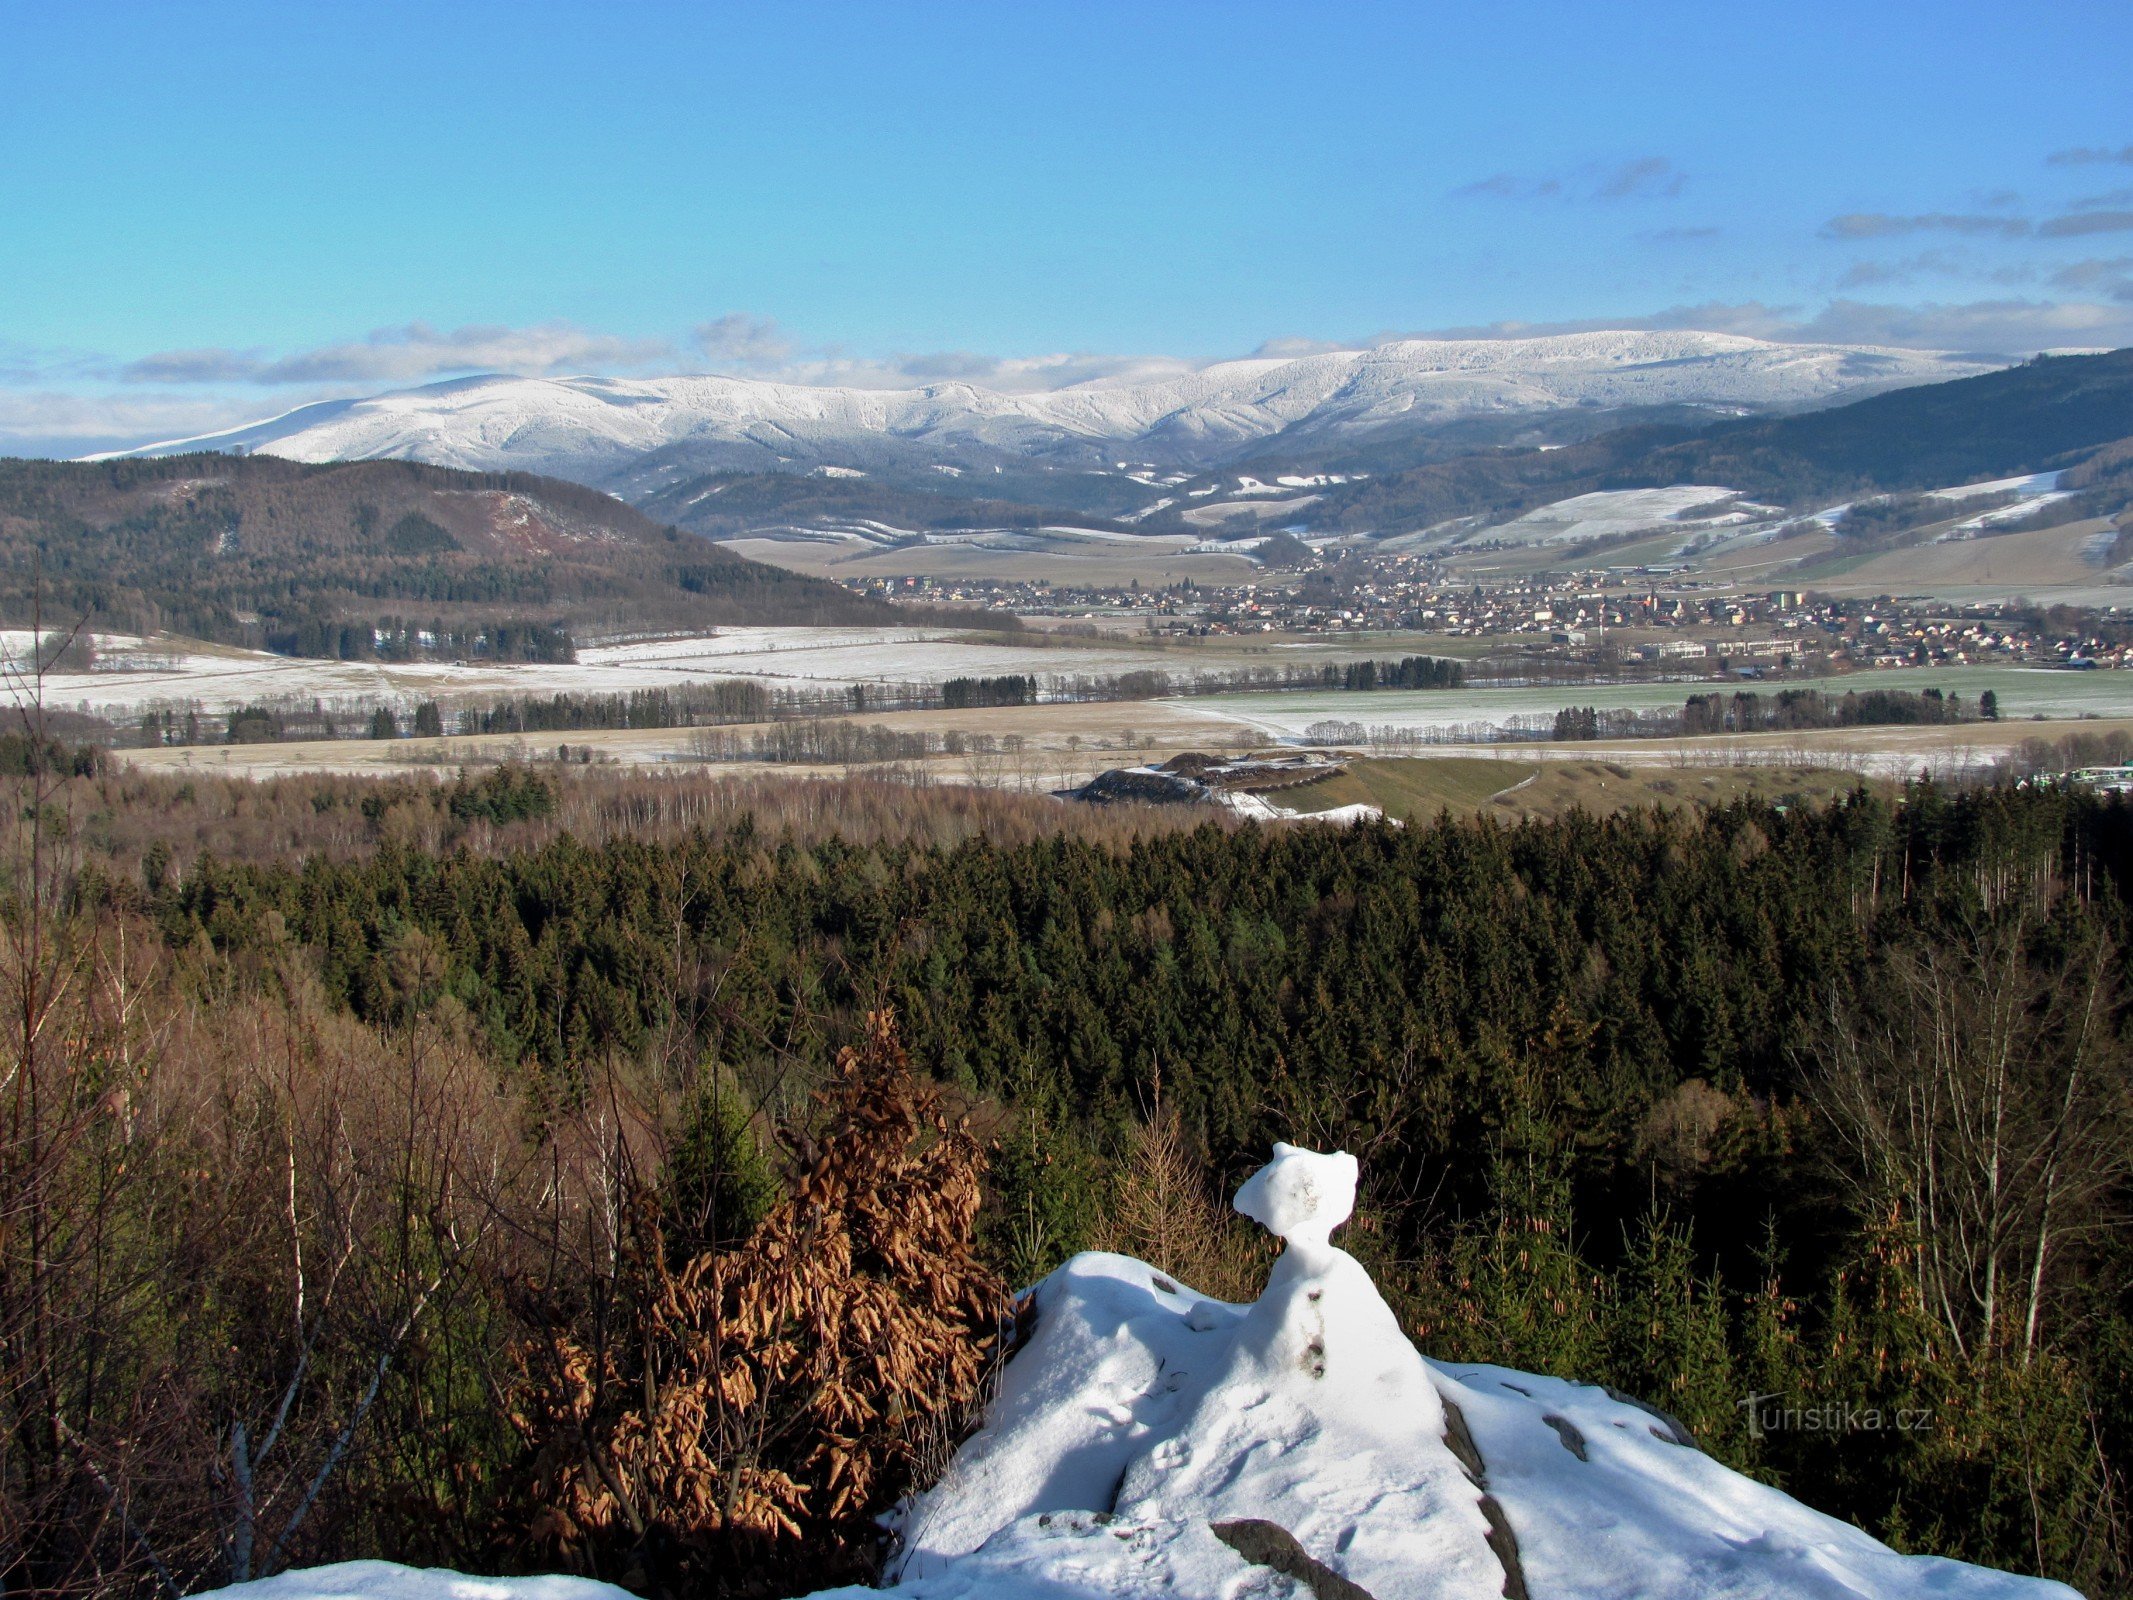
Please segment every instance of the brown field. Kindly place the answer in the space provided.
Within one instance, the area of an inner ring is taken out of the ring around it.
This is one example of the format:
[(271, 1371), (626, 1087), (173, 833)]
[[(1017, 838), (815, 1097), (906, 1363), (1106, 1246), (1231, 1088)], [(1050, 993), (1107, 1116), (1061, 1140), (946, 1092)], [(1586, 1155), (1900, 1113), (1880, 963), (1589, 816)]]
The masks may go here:
[(1136, 579), (1146, 586), (1166, 586), (1185, 579), (1218, 587), (1257, 581), (1263, 570), (1248, 558), (1223, 555), (1185, 555), (1175, 543), (1141, 548), (1114, 541), (1061, 541), (1054, 550), (994, 550), (965, 545), (929, 545), (880, 550), (841, 543), (746, 538), (722, 541), (723, 547), (746, 557), (807, 575), (840, 579), (913, 576), (949, 580), (1048, 581), (1055, 585), (1125, 585)]
[[(1819, 767), (1862, 776), (1951, 776), (1992, 765), (2029, 739), (2057, 740), (2071, 734), (2133, 733), (2133, 718), (2083, 718), (1930, 726), (1857, 727), (1800, 732), (1699, 736), (1693, 738), (1555, 743), (1513, 747), (1546, 762), (1597, 760), (1635, 767), (1766, 767), (1799, 771)], [(1502, 747), (1439, 746), (1441, 754), (1473, 754)]]
[(2086, 546), (2110, 525), (2102, 520), (2087, 520), (2039, 530), (1915, 546), (1888, 551), (1826, 578), (1817, 577), (1812, 566), (1799, 574), (1799, 582), (1846, 593), (1931, 593), (1982, 587), (2044, 592), (2068, 587), (2091, 588), (2110, 583), (2106, 569), (2086, 557)]
[(1446, 810), (1459, 815), (1483, 808), (1498, 796), (1510, 798), (1533, 784), (1543, 765), (1529, 757), (1507, 755), (1503, 757), (1470, 757), (1365, 759), (1355, 761), (1345, 772), (1309, 785), (1279, 792), (1269, 798), (1288, 808), (1309, 814), (1354, 804), (1369, 804), (1400, 820), (1431, 817)]
[[(2028, 739), (2133, 731), (2131, 718), (1825, 730), (1809, 733), (1487, 746), (1437, 746), (1410, 756), (1360, 753), (1344, 775), (1272, 797), (1284, 807), (1308, 812), (1364, 802), (1402, 819), (1483, 811), (1504, 816), (1552, 816), (1573, 808), (1604, 812), (1643, 805), (1716, 804), (1741, 799), (1823, 799), (1865, 782), (1879, 784), (1924, 773), (1946, 778), (1986, 769)], [(799, 764), (705, 759), (699, 730), (607, 730), (524, 736), (503, 734), (389, 741), (357, 740), (115, 751), (114, 759), (132, 770), (177, 776), (446, 775), (465, 767), (520, 761), (548, 765), (566, 748), (570, 764), (728, 778), (846, 778), (884, 770), (910, 781), (1040, 794), (1072, 787), (1109, 768), (1161, 761), (1186, 750), (1239, 751), (1257, 743), (1255, 732), (1174, 703), (1115, 702), (888, 714), (860, 720), (867, 726), (991, 738), (995, 748), (881, 768), (862, 764)]]
[(1448, 565), (1479, 579), (1501, 579), (1565, 565), (1618, 567), (1681, 560), (1703, 581), (1729, 579), (1748, 588), (1805, 588), (1845, 598), (1889, 594), (1935, 597), (1956, 601), (2023, 596), (2043, 601), (2096, 606), (2126, 603), (2127, 586), (2086, 554), (2087, 544), (2110, 524), (2092, 520), (2028, 532), (1906, 546), (1865, 556), (1847, 555), (1837, 536), (1820, 528), (1779, 540), (1738, 544), (1697, 555), (1676, 556), (1679, 535), (1671, 532), (1587, 554), (1556, 545), (1451, 556)]
[(1344, 774), (1274, 797), (1292, 809), (1309, 812), (1360, 802), (1376, 805), (1392, 818), (1426, 821), (1445, 812), (1457, 816), (1485, 813), (1508, 818), (1553, 818), (1576, 809), (1595, 814), (1657, 806), (1718, 805), (1744, 800), (1820, 803), (1865, 783), (1880, 789), (1888, 783), (1834, 767), (1748, 766), (1637, 766), (1607, 760), (1443, 758), (1360, 759)]
[[(605, 729), (537, 734), (492, 734), (386, 741), (352, 740), (118, 750), (114, 757), (138, 770), (266, 777), (319, 772), (378, 775), (503, 762), (555, 760), (559, 748), (590, 752), (593, 763), (765, 775), (844, 775), (843, 765), (780, 766), (775, 763), (707, 761), (698, 752), (703, 729)], [(929, 757), (925, 769), (939, 781), (969, 781), (997, 787), (1053, 789), (1084, 781), (1097, 772), (1192, 749), (1235, 746), (1239, 725), (1175, 709), (1162, 702), (1128, 702), (890, 713), (852, 718), (863, 726), (1023, 740), (1022, 752)], [(746, 737), (768, 724), (715, 730)]]

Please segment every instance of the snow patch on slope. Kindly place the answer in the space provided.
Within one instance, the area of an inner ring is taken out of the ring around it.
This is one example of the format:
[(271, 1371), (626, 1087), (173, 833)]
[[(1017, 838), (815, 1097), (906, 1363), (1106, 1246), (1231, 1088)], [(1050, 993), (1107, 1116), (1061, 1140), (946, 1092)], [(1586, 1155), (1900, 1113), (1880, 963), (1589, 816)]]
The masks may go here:
[(419, 1569), (383, 1561), (355, 1561), (285, 1573), (219, 1591), (248, 1600), (636, 1600), (627, 1591), (608, 1584), (562, 1576), (503, 1578), (474, 1577), (445, 1569)]
[(1682, 485), (1674, 487), (1593, 492), (1569, 497), (1532, 510), (1507, 523), (1482, 529), (1471, 540), (1522, 544), (1568, 543), (1668, 527), (1703, 528), (1752, 521), (1746, 514), (1719, 510), (1735, 501), (1738, 492), (1722, 486)]

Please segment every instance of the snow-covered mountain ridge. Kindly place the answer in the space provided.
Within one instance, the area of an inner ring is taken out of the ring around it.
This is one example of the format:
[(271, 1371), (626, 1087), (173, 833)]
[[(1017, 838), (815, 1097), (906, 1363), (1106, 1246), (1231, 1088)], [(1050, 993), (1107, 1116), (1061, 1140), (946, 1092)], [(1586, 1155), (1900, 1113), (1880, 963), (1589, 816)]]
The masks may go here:
[(1994, 364), (1943, 353), (1837, 345), (1792, 345), (1716, 333), (1622, 331), (1497, 340), (1399, 340), (1366, 349), (1230, 361), (1159, 377), (1101, 379), (1047, 391), (1007, 393), (956, 382), (902, 390), (829, 387), (720, 376), (633, 379), (474, 377), (361, 399), (324, 402), (230, 432), (142, 447), (132, 455), (235, 448), (312, 461), (396, 456), (466, 469), (536, 471), (624, 491), (644, 491), (702, 471), (828, 464), (865, 469), (1013, 463), (1114, 467), (1120, 457), (1197, 468), (1273, 439), (1337, 437), (1493, 413), (1678, 405), (1756, 409), (1808, 406), (1879, 390), (1972, 375)]
[[(1930, 1557), (1907, 1556), (1707, 1457), (1674, 1419), (1597, 1387), (1484, 1366), (1442, 1366), (1416, 1352), (1360, 1263), (1329, 1240), (1354, 1203), (1356, 1159), (1276, 1145), (1274, 1159), (1239, 1191), (1236, 1207), (1287, 1241), (1262, 1297), (1249, 1307), (1214, 1301), (1135, 1259), (1097, 1254), (1075, 1257), (1037, 1288), (1034, 1333), (1010, 1362), (984, 1427), (956, 1454), (938, 1485), (904, 1510), (886, 1585), (917, 1600), (1275, 1600), (2036, 1600), (2079, 1600), (2064, 1586)], [(557, 1579), (481, 1580), (357, 1562), (248, 1585), (245, 1600), (621, 1600), (622, 1591)], [(860, 1600), (878, 1590), (825, 1590), (816, 1600)]]

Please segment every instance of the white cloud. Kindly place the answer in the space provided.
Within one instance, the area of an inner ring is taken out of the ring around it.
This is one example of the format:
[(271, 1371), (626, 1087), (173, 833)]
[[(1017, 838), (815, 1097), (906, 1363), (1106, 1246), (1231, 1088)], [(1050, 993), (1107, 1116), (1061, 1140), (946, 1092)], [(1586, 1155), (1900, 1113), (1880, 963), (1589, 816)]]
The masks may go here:
[(259, 402), (217, 397), (159, 395), (150, 393), (74, 393), (37, 388), (0, 387), (0, 455), (71, 456), (153, 440), (187, 437), (237, 426), (259, 418)]
[(1670, 198), (1679, 194), (1686, 184), (1686, 177), (1665, 157), (1649, 157), (1624, 163), (1603, 177), (1595, 190), (1598, 199), (1609, 200), (1649, 197)]
[(1706, 303), (1672, 307), (1649, 313), (1554, 322), (1508, 322), (1442, 329), (1406, 337), (1471, 338), (1530, 338), (1555, 334), (1623, 329), (1692, 330), (1735, 334), (1785, 343), (1840, 343), (2019, 356), (2049, 349), (2133, 346), (2133, 308), (2105, 304), (2006, 300), (1900, 307), (1840, 298), (1811, 313), (1796, 305), (1775, 305), (1759, 301)]
[(2101, 293), (2118, 302), (2133, 304), (2133, 255), (2108, 258), (2093, 258), (2069, 264), (2053, 274), (2052, 281), (2057, 286), (2085, 293)]
[(775, 366), (788, 360), (794, 352), (794, 345), (774, 319), (734, 311), (697, 326), (693, 331), (696, 347), (713, 363), (732, 363), (746, 367)]
[(2033, 230), (2030, 220), (2020, 217), (1940, 213), (1904, 215), (1872, 212), (1843, 214), (1830, 219), (1821, 230), (1823, 238), (1846, 240), (1891, 237), (1926, 232), (1944, 232), (1972, 235), (2026, 236)]
[(1289, 359), (1356, 348), (1351, 342), (1318, 339), (1302, 336), (1280, 336), (1265, 340), (1250, 352), (1250, 358)]
[(1892, 261), (1862, 260), (1854, 263), (1837, 281), (1840, 289), (1908, 283), (1927, 275), (1953, 275), (1965, 270), (1957, 258), (1944, 251), (1927, 251), (1905, 259)]
[(1778, 337), (1790, 308), (1772, 308), (1760, 302), (1706, 302), (1647, 313), (1548, 321), (1504, 320), (1486, 324), (1463, 325), (1392, 336), (1400, 338), (1480, 339), (1527, 339), (1563, 334), (1621, 330), (1689, 330), (1728, 333), (1767, 338)]
[(2076, 302), (2052, 302), (2014, 299), (1901, 307), (1839, 299), (1810, 317), (1792, 324), (1784, 337), (1795, 340), (1872, 344), (2021, 356), (2048, 349), (2118, 347), (2133, 344), (2133, 308)]
[(1612, 164), (1588, 163), (1567, 171), (1538, 177), (1522, 177), (1504, 171), (1453, 190), (1457, 197), (1520, 200), (1564, 199), (1603, 202), (1676, 197), (1685, 189), (1688, 176), (1664, 156), (1647, 156)]
[(893, 353), (884, 357), (855, 357), (829, 349), (799, 358), (773, 374), (785, 382), (893, 389), (962, 383), (1008, 393), (1037, 392), (1090, 384), (1129, 382), (1189, 371), (1206, 364), (1169, 357), (1072, 352), (1005, 358), (961, 350)]
[(633, 339), (588, 332), (560, 322), (528, 327), (470, 326), (443, 332), (420, 322), (375, 330), (364, 338), (273, 357), (257, 351), (205, 348), (162, 351), (124, 364), (115, 375), (129, 384), (309, 386), (332, 384), (411, 383), (464, 373), (499, 372), (539, 375), (640, 369), (672, 361), (674, 349), (668, 341)]
[(2046, 157), (2049, 164), (2063, 166), (2075, 166), (2109, 164), (2133, 166), (2133, 144), (2117, 148), (2085, 147), (2060, 150)]
[(2133, 232), (2133, 210), (2092, 211), (2063, 216), (2045, 221), (2037, 230), (2044, 237), (2080, 237), (2106, 233)]

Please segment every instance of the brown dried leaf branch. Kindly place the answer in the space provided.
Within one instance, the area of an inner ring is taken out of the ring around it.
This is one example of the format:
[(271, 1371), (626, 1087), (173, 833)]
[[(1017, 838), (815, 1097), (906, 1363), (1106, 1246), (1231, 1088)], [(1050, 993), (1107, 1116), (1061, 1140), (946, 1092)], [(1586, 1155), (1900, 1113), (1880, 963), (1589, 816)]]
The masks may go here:
[(783, 1570), (862, 1571), (872, 1549), (870, 1518), (903, 1491), (945, 1418), (964, 1412), (984, 1381), (1009, 1307), (1005, 1290), (972, 1247), (984, 1162), (978, 1143), (911, 1072), (890, 1011), (869, 1012), (861, 1042), (842, 1051), (821, 1102), (824, 1126), (801, 1145), (812, 1157), (794, 1190), (739, 1248), (670, 1262), (655, 1193), (633, 1183), (621, 1273), (633, 1302), (604, 1338), (580, 1322), (520, 1348), (521, 1423), (532, 1451), (532, 1500), (544, 1509), (528, 1532), (548, 1556), (660, 1591), (680, 1585), (739, 1593)]

